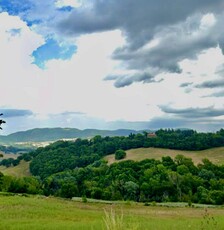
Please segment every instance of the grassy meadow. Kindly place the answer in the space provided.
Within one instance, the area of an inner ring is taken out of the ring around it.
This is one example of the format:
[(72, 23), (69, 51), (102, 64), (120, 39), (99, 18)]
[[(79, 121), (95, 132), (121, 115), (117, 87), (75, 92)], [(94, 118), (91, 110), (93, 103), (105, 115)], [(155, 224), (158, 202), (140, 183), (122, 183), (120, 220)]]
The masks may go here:
[[(126, 153), (127, 154), (125, 159), (122, 160), (129, 160), (140, 161), (142, 160), (151, 158), (159, 160), (164, 156), (169, 156), (173, 158), (175, 158), (176, 155), (180, 154), (185, 156), (186, 157), (192, 158), (193, 161), (196, 165), (202, 161), (202, 159), (206, 158), (210, 160), (212, 162), (216, 164), (224, 164), (224, 147), (218, 147), (220, 148), (215, 148), (199, 151), (188, 151), (176, 150), (157, 148), (142, 148), (127, 150)], [(118, 161), (115, 160), (114, 154), (105, 157), (109, 164), (111, 164)]]
[(220, 208), (206, 208), (172, 207), (150, 206), (145, 206), (140, 203), (109, 204), (93, 203), (85, 203), (59, 199), (57, 198), (49, 198), (37, 196), (31, 196), (27, 197), (19, 196), (10, 196), (0, 195), (0, 214), (1, 218), (0, 225), (0, 229), (15, 230), (19, 229), (26, 230), (55, 230), (59, 229), (96, 230), (119, 230), (123, 229), (134, 230), (146, 229), (151, 230), (163, 230), (208, 229), (224, 229), (224, 209)]
[(16, 177), (31, 176), (31, 174), (29, 168), (29, 162), (25, 162), (23, 159), (19, 164), (19, 165), (12, 167), (14, 166), (8, 167), (8, 168), (4, 166), (0, 166), (0, 172), (1, 172), (5, 175), (15, 176)]

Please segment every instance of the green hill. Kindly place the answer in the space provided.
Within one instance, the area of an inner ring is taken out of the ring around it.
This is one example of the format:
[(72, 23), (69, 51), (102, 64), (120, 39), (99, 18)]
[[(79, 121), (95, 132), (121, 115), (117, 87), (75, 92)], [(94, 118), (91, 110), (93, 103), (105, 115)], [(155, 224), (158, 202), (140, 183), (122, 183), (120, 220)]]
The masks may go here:
[(5, 143), (26, 142), (39, 142), (50, 141), (54, 141), (62, 139), (84, 138), (88, 138), (93, 137), (97, 135), (106, 136), (127, 136), (131, 133), (140, 133), (143, 131), (138, 131), (125, 129), (111, 130), (107, 130), (89, 129), (81, 130), (74, 128), (37, 128), (35, 129), (18, 132), (5, 136), (0, 136), (0, 143)]

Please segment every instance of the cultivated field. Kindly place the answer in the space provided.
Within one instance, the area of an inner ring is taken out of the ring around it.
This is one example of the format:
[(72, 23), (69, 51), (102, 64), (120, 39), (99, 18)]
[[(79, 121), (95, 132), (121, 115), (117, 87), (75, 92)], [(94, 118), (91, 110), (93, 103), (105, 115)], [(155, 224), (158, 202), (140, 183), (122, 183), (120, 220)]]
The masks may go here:
[(21, 229), (26, 230), (54, 230), (67, 230), (71, 229), (84, 230), (116, 230), (143, 230), (162, 230), (209, 229), (224, 229), (224, 208), (207, 208), (171, 207), (145, 206), (141, 204), (130, 203), (113, 205), (96, 203), (85, 203), (59, 199), (55, 198), (49, 198), (37, 196), (30, 197), (14, 196), (0, 196), (0, 214), (1, 218), (0, 225), (0, 229), (15, 230)]
[[(216, 164), (224, 164), (224, 147), (220, 147), (218, 148), (214, 148), (206, 150), (198, 151), (188, 151), (174, 150), (158, 148), (145, 148), (133, 149), (126, 151), (127, 157), (123, 160), (129, 160), (140, 161), (145, 159), (149, 159), (151, 158), (160, 160), (163, 156), (169, 156), (173, 158), (175, 158), (176, 155), (180, 154), (185, 156), (186, 157), (192, 158), (193, 161), (196, 165), (202, 161), (202, 159), (206, 158), (210, 160), (212, 162)], [(108, 163), (111, 164), (115, 162), (117, 162), (114, 157), (114, 154), (105, 157), (106, 160), (108, 160)]]

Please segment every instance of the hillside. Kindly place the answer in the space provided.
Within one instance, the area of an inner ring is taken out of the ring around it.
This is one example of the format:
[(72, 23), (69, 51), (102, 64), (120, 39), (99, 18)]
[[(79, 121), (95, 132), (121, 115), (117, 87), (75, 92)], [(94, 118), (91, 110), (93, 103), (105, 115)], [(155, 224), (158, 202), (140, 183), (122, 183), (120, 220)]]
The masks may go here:
[(37, 128), (35, 129), (18, 132), (5, 136), (0, 136), (0, 143), (4, 143), (25, 142), (37, 142), (54, 141), (62, 139), (88, 138), (93, 137), (97, 135), (106, 136), (127, 136), (131, 133), (142, 133), (142, 131), (129, 130), (125, 129), (113, 130), (105, 130), (89, 129), (81, 130), (73, 128)]
[[(183, 155), (186, 157), (191, 158), (196, 165), (202, 162), (202, 159), (206, 158), (210, 160), (212, 162), (219, 165), (224, 163), (224, 147), (220, 147), (218, 148), (214, 148), (205, 150), (197, 151), (193, 151), (175, 150), (159, 148), (142, 148), (127, 150), (126, 153), (126, 158), (122, 160), (118, 160), (120, 161), (129, 160), (140, 161), (146, 159), (153, 159), (160, 160), (164, 156), (169, 156), (174, 159), (176, 155)], [(115, 156), (116, 155), (112, 154), (105, 157), (109, 164), (111, 164), (115, 162), (119, 162), (115, 160)]]
[(0, 172), (1, 172), (5, 175), (13, 176), (18, 177), (32, 176), (31, 175), (29, 168), (29, 162), (21, 161), (19, 165), (15, 166), (7, 167), (9, 168), (2, 166), (0, 166)]
[[(161, 160), (163, 156), (169, 156), (173, 159), (178, 155), (182, 155), (184, 156), (192, 159), (195, 165), (202, 162), (202, 159), (206, 158), (208, 159), (215, 164), (219, 165), (224, 164), (224, 147), (218, 147), (220, 148), (215, 148), (199, 151), (190, 151), (176, 150), (157, 148), (142, 148), (127, 150), (126, 153), (127, 154), (125, 159), (121, 160), (115, 160), (115, 154), (110, 154), (103, 159), (107, 160), (109, 165), (116, 162), (127, 161), (125, 160), (141, 161), (146, 159), (150, 159)], [(29, 169), (29, 162), (21, 161), (20, 164), (14, 167), (12, 166), (8, 168), (4, 167), (5, 166), (0, 166), (0, 171), (6, 175), (9, 175), (18, 177), (29, 176), (31, 175)], [(18, 156), (14, 154), (2, 154), (4, 155), (3, 159), (6, 159), (11, 157), (15, 159)]]

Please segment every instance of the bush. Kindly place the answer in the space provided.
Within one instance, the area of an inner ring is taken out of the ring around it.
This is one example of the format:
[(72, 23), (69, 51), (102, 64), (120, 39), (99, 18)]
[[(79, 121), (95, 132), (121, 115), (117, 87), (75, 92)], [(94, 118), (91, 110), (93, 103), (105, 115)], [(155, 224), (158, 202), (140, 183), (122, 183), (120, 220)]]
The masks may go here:
[(117, 150), (115, 153), (115, 159), (117, 160), (124, 159), (126, 156), (126, 152), (123, 150)]

